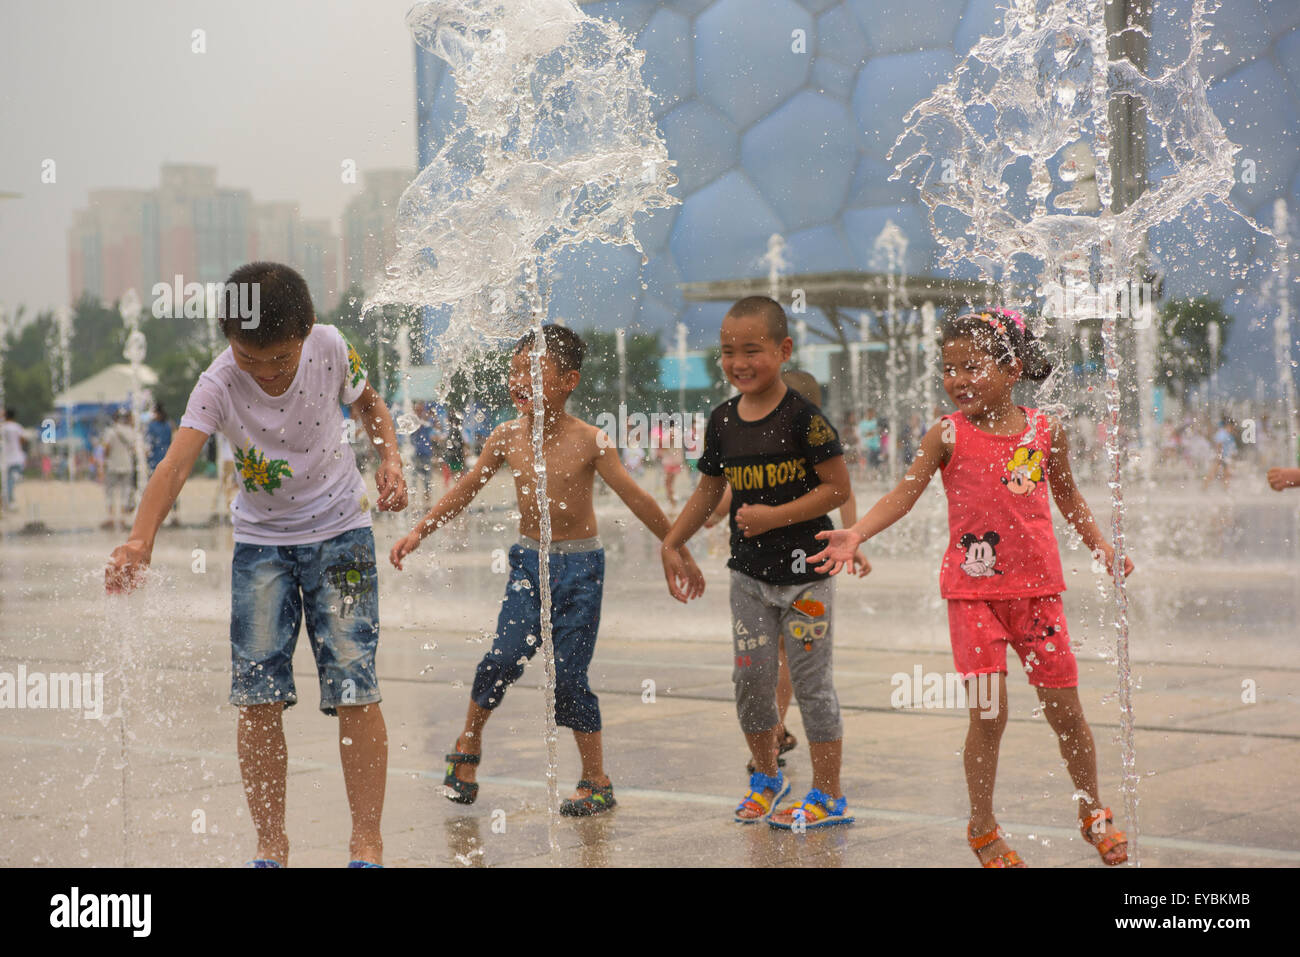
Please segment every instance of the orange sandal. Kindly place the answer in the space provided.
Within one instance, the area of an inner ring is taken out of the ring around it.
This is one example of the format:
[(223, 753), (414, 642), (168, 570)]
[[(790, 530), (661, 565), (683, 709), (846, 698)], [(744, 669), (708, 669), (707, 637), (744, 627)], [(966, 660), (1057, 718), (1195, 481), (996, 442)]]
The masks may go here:
[[(1028, 867), (1014, 850), (1010, 850), (988, 861), (981, 861), (983, 868), (1023, 868)], [(990, 831), (978, 837), (973, 835), (968, 823), (967, 835), (968, 843), (978, 858), (980, 850), (1004, 836), (997, 825)]]
[[(1113, 825), (1113, 816), (1110, 808), (1095, 810), (1088, 817), (1087, 821), (1081, 824), (1080, 830), (1084, 839), (1097, 848), (1104, 863), (1110, 867), (1127, 862), (1126, 835), (1122, 830), (1115, 830), (1098, 839), (1094, 839), (1094, 830), (1099, 820), (1104, 820), (1106, 825)], [(1118, 849), (1118, 856), (1108, 857), (1108, 853)]]

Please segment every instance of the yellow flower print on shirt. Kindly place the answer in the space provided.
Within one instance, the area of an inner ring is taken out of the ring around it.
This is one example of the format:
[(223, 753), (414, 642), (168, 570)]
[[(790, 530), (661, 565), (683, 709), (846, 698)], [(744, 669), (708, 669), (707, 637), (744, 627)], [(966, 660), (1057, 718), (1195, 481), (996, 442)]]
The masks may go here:
[(360, 356), (344, 335), (340, 332), (347, 350), (348, 368), (347, 378), (351, 387), (357, 386), (366, 376)]
[(1013, 494), (1029, 495), (1043, 478), (1042, 463), (1044, 453), (1040, 450), (1034, 450), (1022, 446), (1016, 449), (1012, 459), (1004, 467), (1009, 474), (1000, 479)]
[(258, 491), (259, 487), (269, 493), (281, 487), (281, 477), (291, 477), (293, 473), (286, 460), (282, 459), (267, 460), (263, 452), (250, 443), (247, 449), (235, 448), (234, 453), (236, 465), (246, 491), (253, 492)]

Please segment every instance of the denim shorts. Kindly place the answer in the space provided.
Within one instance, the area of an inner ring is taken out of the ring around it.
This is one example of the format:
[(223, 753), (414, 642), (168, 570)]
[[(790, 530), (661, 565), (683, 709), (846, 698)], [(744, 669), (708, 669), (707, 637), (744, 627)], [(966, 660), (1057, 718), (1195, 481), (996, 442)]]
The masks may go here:
[[(597, 695), (589, 687), (588, 676), (600, 620), (605, 564), (604, 552), (597, 538), (555, 543), (549, 554), (552, 607), (552, 636), (556, 659), (555, 711), (557, 724), (585, 734), (600, 731), (602, 726)], [(509, 686), (522, 675), (526, 661), (533, 657), (541, 645), (541, 624), (539, 556), (533, 542), (513, 545), (509, 552), (510, 574), (493, 644), (478, 666), (472, 688), (473, 702), (488, 710), (497, 708)]]
[(232, 567), (232, 675), (231, 704), (242, 706), (282, 702), (289, 707), (298, 701), (291, 663), (303, 617), (317, 666), (321, 693), (320, 710), (332, 716), (338, 707), (373, 703), (381, 701), (375, 669), (375, 655), (379, 632), (377, 580), (372, 529), (368, 527), (348, 531), (320, 543), (276, 546), (236, 543)]

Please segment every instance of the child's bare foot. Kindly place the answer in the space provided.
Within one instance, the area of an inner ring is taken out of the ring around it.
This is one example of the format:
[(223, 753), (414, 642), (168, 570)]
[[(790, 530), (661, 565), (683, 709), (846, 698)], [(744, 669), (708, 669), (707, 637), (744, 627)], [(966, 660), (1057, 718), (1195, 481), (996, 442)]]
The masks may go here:
[(354, 832), (351, 838), (349, 846), (350, 860), (358, 860), (382, 866), (383, 856), (383, 844), (381, 836), (377, 833), (366, 833)]
[(595, 785), (600, 788), (605, 788), (611, 786), (612, 782), (608, 775), (603, 775), (599, 777), (588, 777), (583, 780), (570, 797), (570, 800), (579, 801), (590, 796), (594, 793), (591, 788), (583, 786), (589, 784)]
[(1106, 865), (1117, 865), (1127, 861), (1127, 847), (1126, 834), (1115, 825), (1109, 809), (1098, 807), (1088, 812), (1081, 803), (1080, 808), (1080, 828), (1085, 840), (1097, 847), (1101, 857)]
[(774, 778), (757, 772), (751, 774), (749, 791), (735, 810), (734, 819), (742, 823), (748, 823), (760, 820), (769, 814), (779, 800), (789, 792), (790, 788), (785, 782), (784, 776), (779, 772)]
[(259, 838), (256, 859), (261, 860), (274, 860), (283, 867), (287, 867), (289, 848), (289, 842), (286, 834), (282, 833), (276, 837), (264, 839)]
[[(1016, 852), (1006, 843), (995, 820), (976, 827), (973, 822), (968, 827), (968, 841), (979, 859), (982, 866), (998, 868), (1017, 867), (1027, 867)], [(992, 840), (986, 840), (991, 831), (994, 836)]]
[(590, 816), (610, 810), (616, 806), (611, 781), (607, 774), (599, 777), (585, 778), (579, 782), (572, 796), (561, 803), (560, 814), (572, 817), (581, 817)]

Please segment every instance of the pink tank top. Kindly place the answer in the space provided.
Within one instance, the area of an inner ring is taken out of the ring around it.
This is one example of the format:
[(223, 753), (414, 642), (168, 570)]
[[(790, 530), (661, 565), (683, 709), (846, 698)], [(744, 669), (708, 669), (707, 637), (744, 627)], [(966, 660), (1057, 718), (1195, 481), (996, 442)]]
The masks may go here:
[(1020, 435), (994, 435), (974, 427), (960, 411), (945, 417), (955, 428), (953, 452), (941, 475), (948, 500), (950, 539), (941, 567), (940, 585), (943, 598), (996, 600), (1059, 594), (1065, 590), (1058, 545), (1053, 530), (1046, 467), (1051, 454), (1051, 431), (1047, 416), (1036, 409), (1022, 408), (1030, 424)]

